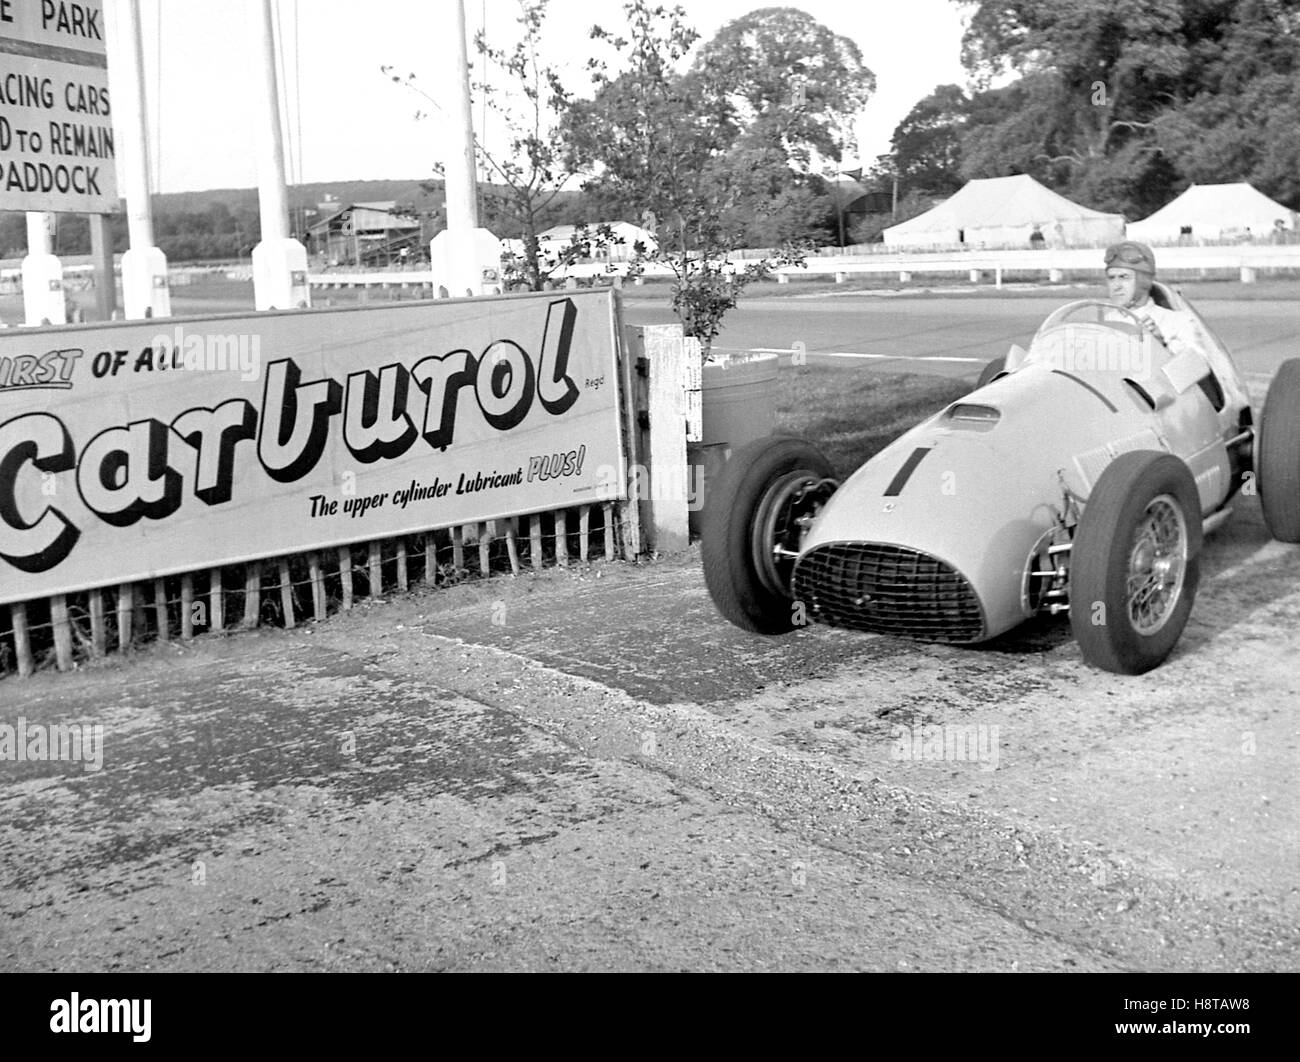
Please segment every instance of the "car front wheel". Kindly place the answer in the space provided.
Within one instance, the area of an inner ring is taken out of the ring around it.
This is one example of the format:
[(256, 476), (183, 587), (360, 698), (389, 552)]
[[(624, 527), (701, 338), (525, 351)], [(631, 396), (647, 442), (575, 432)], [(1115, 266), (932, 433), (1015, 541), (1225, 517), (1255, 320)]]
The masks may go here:
[(1256, 465), (1261, 505), (1270, 534), (1280, 542), (1300, 543), (1300, 359), (1290, 359), (1280, 366), (1269, 387), (1262, 412)]
[(1197, 488), (1187, 465), (1172, 455), (1145, 450), (1120, 455), (1102, 473), (1088, 498), (1074, 536), (1070, 562), (1070, 615), (1072, 629), (1087, 664), (1118, 674), (1141, 674), (1161, 664), (1176, 645), (1191, 612), (1199, 577), (1198, 558), (1202, 540), (1202, 525)]
[(767, 437), (738, 448), (727, 461), (710, 493), (704, 514), (701, 550), (706, 585), (717, 609), (732, 623), (751, 632), (771, 635), (785, 633), (802, 624), (789, 591), (794, 559), (803, 531), (834, 488), (833, 468), (813, 445), (795, 438)]

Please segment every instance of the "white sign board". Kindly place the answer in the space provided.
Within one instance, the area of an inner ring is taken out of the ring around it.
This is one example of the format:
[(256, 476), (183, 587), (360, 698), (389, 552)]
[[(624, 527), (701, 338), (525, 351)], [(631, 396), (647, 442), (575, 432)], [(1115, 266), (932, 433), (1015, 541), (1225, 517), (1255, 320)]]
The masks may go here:
[(284, 312), (4, 331), (0, 333), (0, 604), (388, 536), (620, 498), (627, 494), (616, 373), (618, 315), (610, 291), (452, 300), (381, 307)]
[(101, 0), (71, 3), (54, 0), (0, 0), (0, 211), (44, 211), (74, 213), (112, 213), (118, 209), (103, 7)]

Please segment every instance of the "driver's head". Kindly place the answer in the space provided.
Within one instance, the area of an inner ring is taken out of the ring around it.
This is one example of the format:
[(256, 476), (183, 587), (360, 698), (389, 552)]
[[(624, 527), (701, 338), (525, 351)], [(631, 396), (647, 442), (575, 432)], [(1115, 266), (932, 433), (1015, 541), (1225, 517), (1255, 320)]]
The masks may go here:
[(1145, 302), (1155, 276), (1155, 262), (1153, 252), (1147, 245), (1132, 241), (1123, 241), (1110, 246), (1105, 253), (1106, 277), (1109, 294), (1112, 301), (1119, 305), (1130, 308), (1140, 305)]

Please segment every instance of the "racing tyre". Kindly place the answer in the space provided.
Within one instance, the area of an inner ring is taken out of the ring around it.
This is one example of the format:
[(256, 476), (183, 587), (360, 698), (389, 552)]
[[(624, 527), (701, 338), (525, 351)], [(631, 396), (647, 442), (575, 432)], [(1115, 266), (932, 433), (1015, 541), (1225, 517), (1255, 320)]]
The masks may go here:
[(771, 635), (788, 632), (798, 625), (789, 589), (794, 556), (802, 529), (797, 521), (813, 514), (834, 488), (832, 466), (816, 448), (801, 439), (768, 436), (735, 449), (711, 488), (703, 520), (701, 551), (706, 586), (716, 607), (732, 624), (752, 632)]
[(1006, 361), (1005, 357), (1000, 357), (992, 360), (983, 368), (977, 380), (976, 389), (982, 388), (989, 383), (1000, 373), (1004, 370)]
[(1071, 554), (1069, 583), (1071, 627), (1087, 664), (1118, 674), (1142, 674), (1163, 662), (1179, 639), (1192, 608), (1199, 577), (1199, 554), (1203, 533), (1198, 491), (1187, 464), (1172, 455), (1150, 450), (1122, 454), (1105, 469), (1092, 491), (1075, 532)]
[(1258, 487), (1264, 518), (1270, 533), (1277, 540), (1289, 543), (1300, 543), (1300, 359), (1290, 359), (1280, 366), (1269, 387), (1262, 412), (1256, 463)]

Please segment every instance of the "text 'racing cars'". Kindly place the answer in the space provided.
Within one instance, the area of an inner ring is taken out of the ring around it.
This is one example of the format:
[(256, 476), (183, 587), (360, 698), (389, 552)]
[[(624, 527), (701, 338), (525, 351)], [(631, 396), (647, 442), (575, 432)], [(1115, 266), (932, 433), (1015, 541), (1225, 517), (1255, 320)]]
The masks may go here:
[(1201, 349), (1172, 354), (1130, 311), (1091, 299), (1067, 304), (1046, 318), (1027, 351), (1017, 348), (988, 366), (974, 391), (904, 434), (839, 484), (825, 458), (804, 440), (773, 436), (734, 451), (709, 494), (701, 552), (706, 582), (715, 606), (732, 624), (760, 634), (784, 633), (806, 622), (952, 644), (984, 643), (1039, 614), (1067, 613), (1086, 663), (1116, 673), (1139, 674), (1159, 665), (1176, 645), (1194, 602), (1202, 537), (1227, 519), (1234, 493), (1258, 491), (1269, 532), (1284, 542), (1300, 542), (1300, 358), (1284, 362), (1273, 380), (1257, 428), (1241, 376), (1223, 345), (1176, 291), (1155, 283), (1150, 296), (1158, 305), (1192, 314), (1201, 335)]

